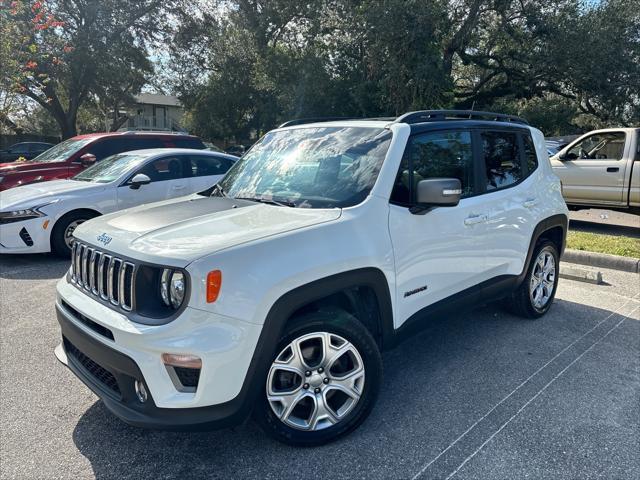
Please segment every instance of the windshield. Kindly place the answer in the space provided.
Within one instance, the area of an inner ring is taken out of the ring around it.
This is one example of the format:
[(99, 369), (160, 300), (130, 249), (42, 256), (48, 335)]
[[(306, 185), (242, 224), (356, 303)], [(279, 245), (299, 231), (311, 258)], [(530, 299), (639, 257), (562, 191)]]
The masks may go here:
[(219, 184), (225, 195), (236, 198), (243, 198), (305, 208), (327, 208), (352, 206), (364, 201), (374, 184), (391, 141), (391, 131), (378, 128), (344, 127), (324, 127), (320, 128), (299, 128), (268, 133), (239, 160)]
[(84, 139), (69, 139), (58, 144), (47, 150), (43, 153), (31, 160), (33, 162), (49, 162), (66, 161), (70, 156), (92, 141), (91, 137)]
[(118, 179), (124, 173), (142, 162), (149, 155), (137, 155), (133, 153), (127, 154), (117, 154), (106, 158), (74, 176), (72, 180), (100, 183), (108, 183)]

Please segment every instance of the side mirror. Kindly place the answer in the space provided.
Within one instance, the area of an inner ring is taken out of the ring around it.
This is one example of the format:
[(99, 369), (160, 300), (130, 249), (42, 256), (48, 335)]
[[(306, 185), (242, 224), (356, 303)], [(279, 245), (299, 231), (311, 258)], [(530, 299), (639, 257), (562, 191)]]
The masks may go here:
[(419, 181), (417, 185), (416, 198), (417, 205), (411, 209), (412, 213), (419, 213), (424, 211), (430, 207), (452, 207), (458, 205), (462, 192), (462, 186), (459, 179), (451, 178), (433, 178)]
[(131, 189), (138, 189), (143, 185), (149, 184), (151, 182), (150, 178), (146, 175), (141, 173), (137, 173), (130, 181), (129, 184)]
[(84, 154), (79, 158), (80, 162), (84, 167), (88, 167), (92, 165), (96, 162), (96, 156), (90, 153), (85, 153), (87, 154)]

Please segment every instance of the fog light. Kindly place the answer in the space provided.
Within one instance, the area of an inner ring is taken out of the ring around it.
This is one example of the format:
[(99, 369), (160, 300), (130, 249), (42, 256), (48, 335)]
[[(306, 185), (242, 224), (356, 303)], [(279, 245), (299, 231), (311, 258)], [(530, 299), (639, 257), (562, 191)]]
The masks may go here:
[(196, 356), (187, 354), (172, 354), (164, 353), (162, 355), (162, 359), (165, 365), (170, 365), (170, 366), (187, 368), (198, 369), (202, 369), (202, 362), (200, 358)]
[(134, 385), (136, 394), (138, 398), (138, 399), (141, 403), (145, 403), (146, 402), (148, 398), (148, 394), (145, 386), (144, 383), (138, 380), (135, 380), (135, 384)]

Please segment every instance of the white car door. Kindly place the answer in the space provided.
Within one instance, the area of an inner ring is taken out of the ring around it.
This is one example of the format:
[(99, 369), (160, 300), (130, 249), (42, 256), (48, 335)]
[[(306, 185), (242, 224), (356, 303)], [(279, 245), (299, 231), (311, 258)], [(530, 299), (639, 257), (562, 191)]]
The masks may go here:
[[(481, 282), (486, 268), (486, 252), (492, 248), (488, 243), (484, 226), (486, 212), (482, 197), (475, 196), (477, 176), (474, 158), (471, 132), (462, 130), (418, 134), (409, 138), (391, 198), (389, 226), (395, 260), (396, 282), (397, 328), (412, 315), (424, 308)], [(461, 180), (463, 192), (461, 201), (454, 207), (439, 207), (417, 214), (410, 211), (416, 184), (425, 178), (457, 178)]]
[(191, 188), (192, 192), (199, 192), (207, 189), (219, 182), (234, 163), (234, 161), (223, 156), (197, 154), (189, 155), (189, 163), (191, 170)]
[(544, 201), (539, 195), (536, 189), (537, 181), (534, 177), (527, 178), (529, 170), (533, 171), (537, 165), (537, 159), (531, 136), (527, 131), (518, 132), (512, 129), (506, 131), (484, 131), (478, 133), (483, 159), (482, 165), (484, 185), (480, 185), (484, 193), (479, 197), (483, 205), (482, 210), (487, 222), (480, 228), (485, 231), (487, 249), (485, 280), (506, 275), (518, 275), (522, 271), (537, 218), (535, 212), (540, 209)]
[[(128, 180), (118, 187), (117, 199), (118, 203), (118, 209), (124, 209), (139, 205), (173, 198), (191, 193), (190, 174), (187, 156), (173, 154), (154, 159), (138, 169), (129, 176)], [(150, 178), (151, 182), (138, 188), (131, 188), (130, 179), (138, 173), (145, 174)]]

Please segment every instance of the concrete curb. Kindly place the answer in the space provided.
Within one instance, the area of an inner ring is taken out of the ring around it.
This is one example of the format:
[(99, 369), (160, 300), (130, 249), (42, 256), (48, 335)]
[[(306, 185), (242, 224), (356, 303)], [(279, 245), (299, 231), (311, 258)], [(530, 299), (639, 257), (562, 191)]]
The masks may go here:
[(562, 278), (599, 285), (603, 284), (602, 272), (589, 268), (585, 268), (576, 265), (563, 262), (560, 266), (560, 278)]
[(600, 253), (582, 251), (580, 250), (566, 249), (561, 259), (564, 262), (590, 266), (595, 267), (612, 269), (635, 273), (640, 273), (640, 259)]

